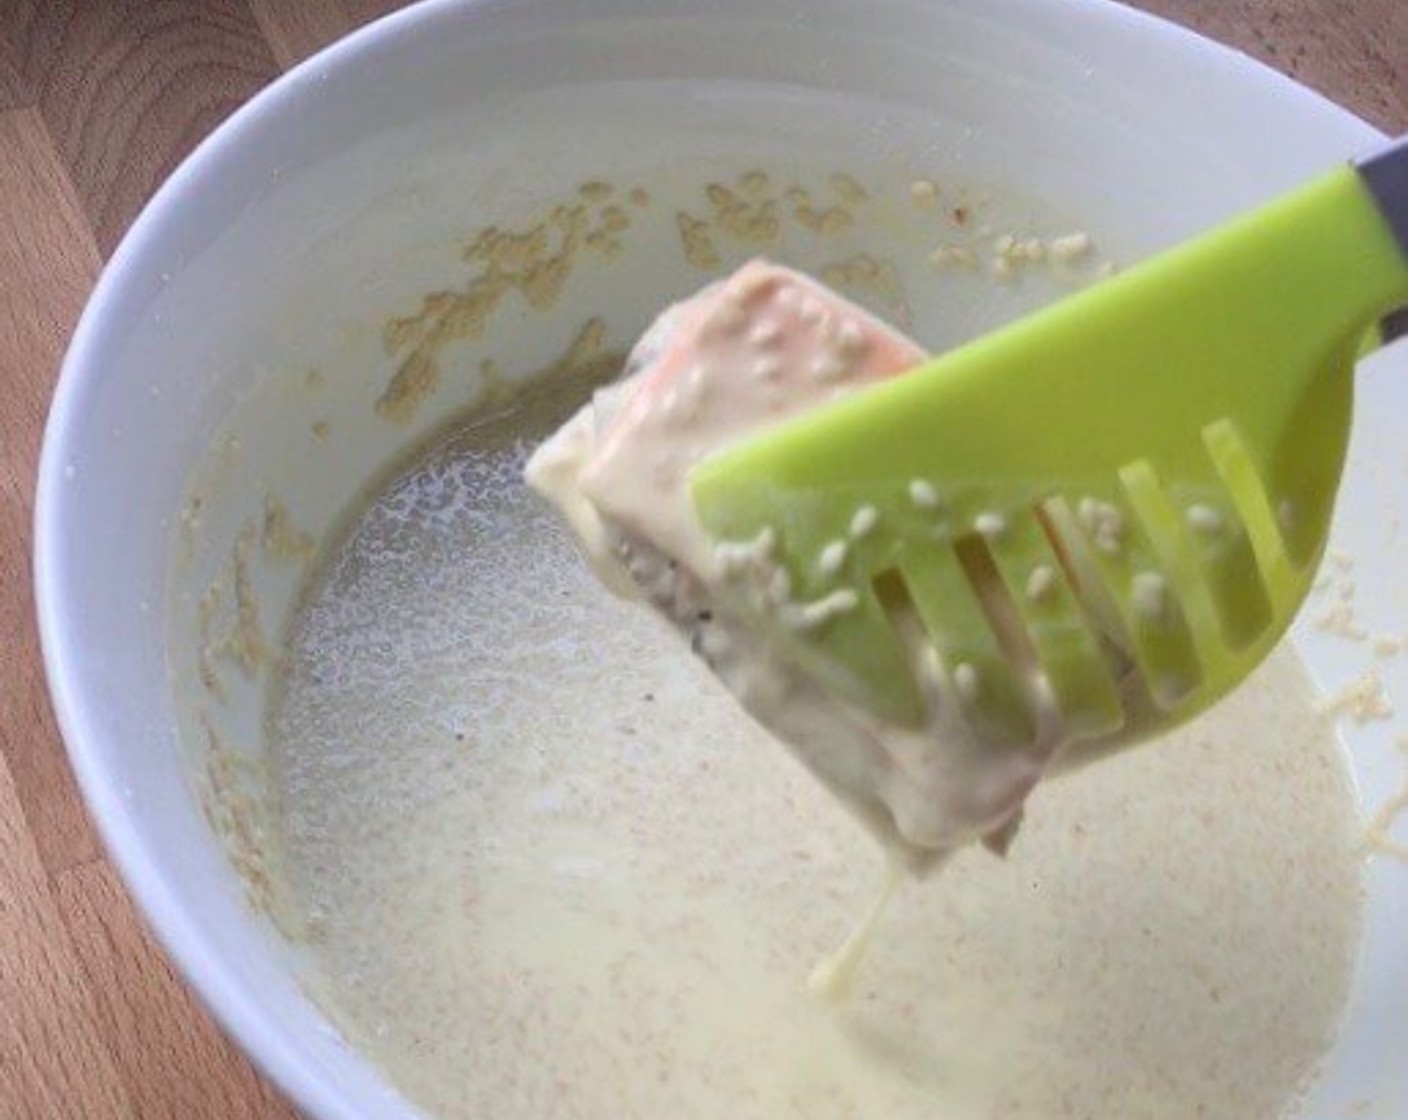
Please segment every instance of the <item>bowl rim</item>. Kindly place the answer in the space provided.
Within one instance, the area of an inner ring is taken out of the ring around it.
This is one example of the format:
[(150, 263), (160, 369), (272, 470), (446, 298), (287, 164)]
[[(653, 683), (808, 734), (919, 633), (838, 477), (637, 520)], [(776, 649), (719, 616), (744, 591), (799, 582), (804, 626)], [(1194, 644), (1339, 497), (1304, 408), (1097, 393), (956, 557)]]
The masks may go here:
[[(85, 657), (68, 630), (65, 586), (57, 576), (59, 543), (72, 519), (66, 514), (65, 471), (76, 447), (75, 414), (104, 371), (105, 336), (114, 328), (113, 305), (161, 240), (176, 204), (200, 187), (204, 176), (259, 130), (264, 121), (295, 109), (330, 72), (385, 57), (464, 14), (511, 5), (562, 3), (566, 0), (423, 0), (362, 26), (275, 78), (206, 136), (158, 188), (121, 239), (90, 294), (63, 359), (44, 429), (33, 510), (33, 587), (43, 665), (57, 725), (84, 802), (109, 857), (157, 942), (222, 1030), (291, 1103), (310, 1116), (355, 1120), (360, 1112), (335, 1085), (317, 1076), (276, 1044), (268, 1010), (238, 975), (205, 952), (203, 937), (178, 886), (165, 878), (121, 793), (121, 778), (111, 766), (103, 743), (109, 736), (84, 697), (81, 665)], [(1367, 143), (1383, 134), (1343, 107), (1247, 54), (1165, 19), (1112, 0), (949, 0), (950, 7), (980, 9), (984, 15), (1019, 24), (1028, 17), (1052, 18), (1053, 8), (1078, 31), (1116, 30), (1167, 52), (1219, 63), (1219, 76), (1231, 86), (1274, 92), (1294, 110), (1315, 116), (1323, 127), (1343, 129), (1347, 139)], [(686, 0), (671, 0), (659, 9), (683, 8)], [(577, 0), (576, 11), (589, 10), (589, 0)], [(803, 7), (807, 0), (774, 0)]]

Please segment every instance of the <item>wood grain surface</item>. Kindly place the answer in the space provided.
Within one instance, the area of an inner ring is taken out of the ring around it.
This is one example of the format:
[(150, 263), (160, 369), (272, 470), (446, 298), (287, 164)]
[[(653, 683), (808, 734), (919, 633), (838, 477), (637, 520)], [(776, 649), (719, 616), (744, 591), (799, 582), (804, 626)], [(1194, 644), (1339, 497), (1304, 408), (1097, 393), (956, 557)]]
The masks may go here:
[[(0, 636), (0, 990), (0, 1119), (12, 1120), (286, 1120), (295, 1114), (220, 1035), (153, 946), (90, 830), (58, 741), (39, 666), (30, 587), (30, 526), (36, 458), (44, 415), (64, 345), (102, 262), (156, 186), (198, 141), (252, 93), (316, 49), (397, 6), (394, 0), (0, 0)], [(1136, 5), (1202, 30), (1297, 77), (1388, 130), (1408, 128), (1408, 3), (1403, 0), (1142, 0)]]

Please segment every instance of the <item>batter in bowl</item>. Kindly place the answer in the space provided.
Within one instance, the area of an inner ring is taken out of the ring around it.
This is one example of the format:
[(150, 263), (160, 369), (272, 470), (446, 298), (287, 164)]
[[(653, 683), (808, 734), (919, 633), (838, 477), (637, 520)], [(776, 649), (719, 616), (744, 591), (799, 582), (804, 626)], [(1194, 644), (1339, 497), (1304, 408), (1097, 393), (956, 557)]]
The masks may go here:
[(288, 664), (268, 722), (283, 859), (306, 937), (311, 986), (342, 1028), (408, 1096), (437, 1118), (821, 1119), (863, 1117), (986, 1120), (1077, 1118), (1262, 1120), (1289, 1113), (1334, 1033), (1351, 981), (1361, 922), (1357, 810), (1340, 750), (1291, 654), (1282, 651), (1239, 694), (1170, 739), (1037, 788), (1006, 860), (970, 845), (934, 880), (898, 895), (846, 1001), (820, 1001), (804, 987), (809, 966), (842, 938), (871, 895), (885, 860), (829, 792), (761, 730), (661, 621), (607, 593), (579, 558), (570, 533), (520, 478), (528, 453), (589, 396), (584, 382), (531, 387), (510, 410), (468, 418), (455, 435), (410, 455), (330, 543), (288, 636)]

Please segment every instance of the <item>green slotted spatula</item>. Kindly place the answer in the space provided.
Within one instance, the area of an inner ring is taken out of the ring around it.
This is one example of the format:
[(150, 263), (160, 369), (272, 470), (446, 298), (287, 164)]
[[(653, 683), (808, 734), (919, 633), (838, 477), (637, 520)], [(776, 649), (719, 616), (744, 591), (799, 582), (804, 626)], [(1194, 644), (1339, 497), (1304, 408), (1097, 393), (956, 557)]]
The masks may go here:
[[(1323, 550), (1347, 444), (1355, 360), (1379, 318), (1408, 299), (1408, 143), (1401, 141), (1147, 262), (900, 376), (778, 426), (703, 461), (691, 476), (693, 498), (706, 530), (716, 542), (750, 540), (766, 530), (791, 581), (793, 604), (829, 599), (821, 625), (798, 625), (807, 612), (758, 609), (757, 621), (836, 693), (893, 719), (912, 724), (922, 716), (911, 617), (974, 722), (1000, 740), (1023, 741), (1053, 708), (1071, 737), (1135, 739), (1186, 719), (1236, 687), (1282, 636), (1306, 595)], [(824, 549), (845, 540), (845, 565), (817, 563)], [(1138, 719), (1131, 717), (1131, 679), (1142, 699)]]

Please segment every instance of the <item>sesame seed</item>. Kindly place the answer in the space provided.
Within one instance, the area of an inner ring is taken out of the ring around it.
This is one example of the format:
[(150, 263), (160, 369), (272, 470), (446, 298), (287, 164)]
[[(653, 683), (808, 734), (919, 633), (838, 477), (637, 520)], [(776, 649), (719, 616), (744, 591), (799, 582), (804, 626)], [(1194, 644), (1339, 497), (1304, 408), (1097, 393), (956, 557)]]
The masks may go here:
[(929, 253), (928, 258), (930, 265), (936, 268), (951, 266), (970, 268), (976, 266), (978, 258), (971, 248), (960, 245), (942, 245), (936, 247)]
[(1277, 504), (1276, 515), (1279, 523), (1283, 529), (1291, 529), (1297, 522), (1297, 509), (1295, 503), (1289, 499), (1283, 499)]
[(1057, 585), (1057, 575), (1051, 566), (1042, 564), (1033, 568), (1028, 577), (1026, 585), (1026, 596), (1033, 602), (1040, 602), (1050, 597)]
[(908, 483), (908, 493), (911, 503), (919, 509), (929, 511), (937, 510), (941, 505), (941, 498), (935, 486), (925, 479), (915, 478)]
[(755, 379), (769, 381), (778, 377), (782, 370), (782, 364), (780, 359), (774, 356), (762, 356), (755, 360), (750, 367), (750, 372)]
[(1027, 238), (1015, 242), (1011, 253), (1016, 261), (1034, 263), (1039, 262), (1045, 259), (1047, 250), (1045, 245), (1039, 238)]
[(1100, 531), (1095, 535), (1094, 542), (1098, 550), (1107, 555), (1117, 555), (1122, 551), (1123, 541), (1120, 533), (1108, 528)]
[(756, 567), (773, 555), (777, 542), (776, 532), (769, 526), (765, 526), (752, 540), (740, 542), (718, 542), (713, 549), (713, 558), (723, 576), (727, 578), (749, 568)]
[(1403, 649), (1403, 643), (1400, 639), (1390, 636), (1378, 636), (1373, 641), (1373, 652), (1377, 657), (1384, 658), (1396, 655)]
[(1121, 552), (1125, 527), (1124, 519), (1118, 508), (1112, 504), (1090, 497), (1084, 497), (1078, 503), (1077, 516), (1080, 523), (1090, 536), (1097, 549), (1104, 553), (1112, 555)]
[(846, 588), (835, 591), (824, 597), (801, 606), (789, 615), (789, 621), (794, 628), (803, 631), (815, 630), (839, 616), (855, 610), (859, 605), (859, 596), (854, 590)]
[(937, 184), (927, 179), (916, 179), (909, 184), (909, 194), (911, 199), (916, 205), (925, 206), (932, 205), (937, 202), (939, 195)]
[(1190, 528), (1199, 533), (1208, 536), (1215, 535), (1221, 531), (1223, 523), (1222, 515), (1215, 507), (1202, 503), (1194, 503), (1188, 507), (1185, 513), (1185, 519)]
[(843, 356), (853, 358), (860, 356), (866, 350), (867, 342), (863, 329), (855, 322), (848, 319), (843, 321), (838, 325), (836, 333), (836, 345)]
[(1164, 577), (1156, 572), (1146, 571), (1135, 574), (1131, 583), (1131, 598), (1136, 611), (1145, 618), (1155, 620), (1162, 618), (1166, 608), (1167, 583)]
[(837, 539), (828, 543), (820, 552), (817, 563), (818, 570), (825, 576), (833, 576), (840, 571), (846, 560), (848, 549), (848, 543), (843, 539)]
[(750, 331), (748, 337), (748, 341), (751, 345), (759, 348), (770, 349), (778, 345), (782, 339), (782, 330), (779, 324), (769, 319), (756, 323)]
[(1001, 513), (986, 511), (978, 514), (974, 519), (973, 526), (978, 533), (986, 538), (993, 538), (1001, 536), (1007, 530), (1007, 522)]
[(870, 505), (863, 505), (856, 510), (851, 520), (849, 529), (851, 538), (858, 540), (865, 537), (875, 529), (879, 520), (879, 514), (875, 507)]
[(979, 681), (977, 671), (974, 666), (966, 662), (960, 662), (954, 668), (952, 676), (954, 685), (961, 696), (966, 700), (971, 702), (977, 698)]
[(848, 364), (837, 354), (824, 354), (817, 357), (811, 365), (810, 372), (817, 380), (825, 382), (839, 379), (848, 372)]
[(1048, 246), (1051, 258), (1060, 263), (1071, 263), (1084, 257), (1091, 251), (1093, 244), (1089, 234), (1081, 231), (1053, 237)]
[(792, 283), (782, 283), (775, 289), (774, 300), (779, 307), (796, 309), (803, 299), (803, 294), (799, 287)]

